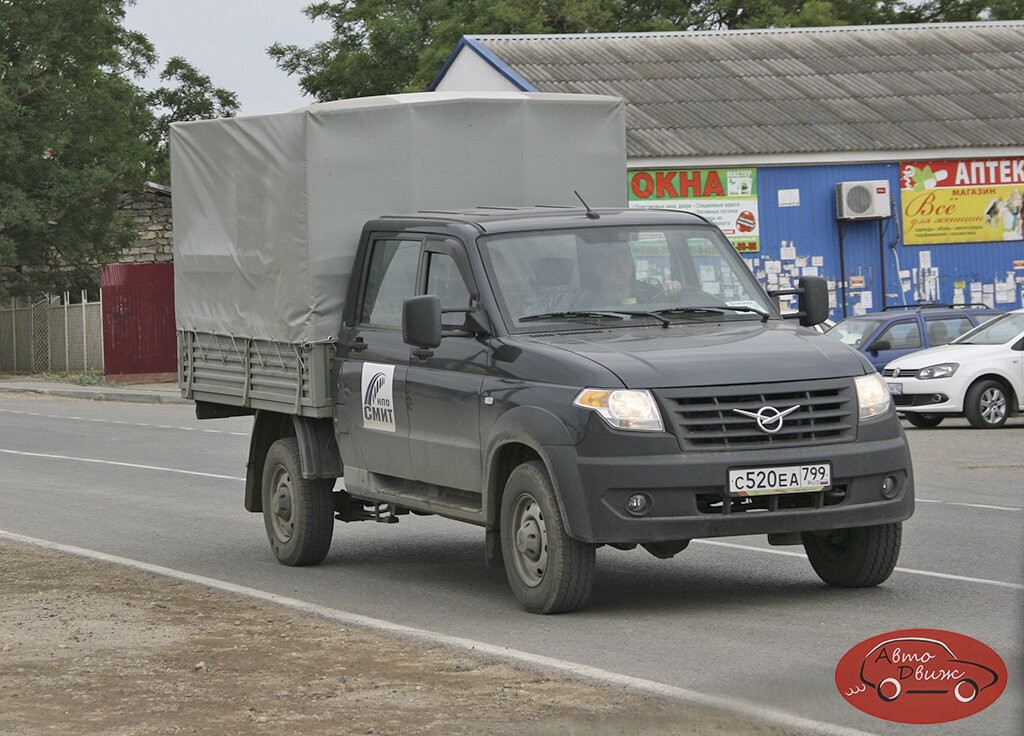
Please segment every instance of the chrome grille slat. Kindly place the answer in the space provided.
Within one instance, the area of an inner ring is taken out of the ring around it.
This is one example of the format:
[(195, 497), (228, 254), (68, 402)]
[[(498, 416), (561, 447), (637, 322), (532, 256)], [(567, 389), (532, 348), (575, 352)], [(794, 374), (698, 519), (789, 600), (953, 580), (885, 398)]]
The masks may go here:
[[(798, 389), (790, 383), (776, 383), (751, 385), (660, 389), (655, 392), (661, 402), (682, 449), (721, 450), (740, 448), (751, 449), (771, 447), (809, 445), (854, 441), (856, 433), (856, 400), (851, 379), (828, 379), (819, 381), (802, 382)], [(735, 408), (754, 413), (766, 405), (784, 410), (799, 404), (799, 409), (785, 417), (782, 429), (774, 434), (763, 433), (752, 418), (734, 413)]]

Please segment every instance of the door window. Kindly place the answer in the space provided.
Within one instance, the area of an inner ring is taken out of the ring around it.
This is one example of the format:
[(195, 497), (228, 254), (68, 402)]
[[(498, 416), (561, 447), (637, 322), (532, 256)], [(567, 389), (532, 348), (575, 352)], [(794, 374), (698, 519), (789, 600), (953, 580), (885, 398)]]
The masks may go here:
[(952, 317), (926, 320), (926, 327), (928, 334), (929, 345), (933, 347), (946, 344), (956, 337), (969, 331), (973, 326), (967, 316)]
[[(464, 281), (454, 258), (447, 253), (431, 252), (428, 260), (426, 293), (440, 296), (442, 309), (467, 309), (470, 305), (470, 292)], [(443, 326), (449, 330), (465, 324), (465, 313), (443, 314)]]
[(877, 338), (875, 342), (888, 342), (892, 350), (913, 349), (918, 349), (922, 347), (922, 341), (920, 329), (917, 320), (908, 320), (894, 323), (889, 327)]
[(373, 244), (360, 322), (383, 326), (401, 328), (402, 320), (402, 305), (404, 300), (415, 295), (416, 276), (420, 249), (420, 241), (406, 240), (378, 240)]

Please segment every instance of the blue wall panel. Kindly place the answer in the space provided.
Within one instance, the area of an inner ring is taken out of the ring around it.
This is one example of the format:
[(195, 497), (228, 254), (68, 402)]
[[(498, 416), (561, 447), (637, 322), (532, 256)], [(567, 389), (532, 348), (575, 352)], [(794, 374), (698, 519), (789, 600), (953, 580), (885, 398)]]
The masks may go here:
[[(864, 292), (870, 292), (868, 311), (879, 311), (885, 303), (892, 306), (912, 305), (920, 301), (953, 302), (956, 282), (964, 282), (964, 297), (969, 300), (971, 282), (988, 285), (987, 300), (991, 303), (997, 282), (1012, 282), (1012, 302), (997, 303), (993, 306), (1010, 309), (1022, 306), (1021, 296), (1024, 268), (1014, 269), (1014, 261), (1024, 261), (1024, 241), (904, 246), (898, 218), (881, 221), (836, 221), (835, 184), (845, 181), (888, 179), (893, 197), (893, 213), (899, 215), (898, 163), (819, 166), (762, 167), (758, 169), (758, 195), (761, 253), (745, 256), (759, 276), (766, 278), (766, 261), (779, 261), (783, 275), (795, 279), (803, 264), (812, 265), (815, 257), (821, 258), (820, 275), (837, 282), (843, 281), (840, 266), (840, 227), (846, 276), (863, 278), (864, 288), (847, 288), (847, 314), (864, 308)], [(799, 189), (799, 206), (778, 207), (778, 190)], [(843, 318), (842, 293), (837, 287), (837, 305), (832, 314), (833, 319)], [(797, 260), (781, 259), (783, 244), (795, 248)], [(899, 279), (899, 268), (910, 278)], [(929, 262), (933, 272), (921, 269)]]

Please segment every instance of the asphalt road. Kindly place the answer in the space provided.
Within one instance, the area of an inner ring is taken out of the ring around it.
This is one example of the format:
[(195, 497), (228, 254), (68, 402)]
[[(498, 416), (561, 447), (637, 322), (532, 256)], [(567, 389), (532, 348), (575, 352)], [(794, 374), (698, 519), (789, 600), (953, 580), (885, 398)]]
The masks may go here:
[[(836, 590), (822, 585), (797, 547), (773, 548), (755, 537), (696, 542), (673, 560), (660, 561), (641, 551), (599, 550), (595, 589), (588, 610), (565, 616), (534, 616), (518, 610), (502, 571), (483, 564), (483, 533), (478, 528), (432, 517), (404, 517), (400, 525), (338, 524), (328, 561), (314, 568), (285, 568), (276, 563), (267, 544), (261, 518), (242, 509), (242, 481), (251, 419), (196, 421), (189, 406), (128, 404), (0, 394), (0, 530), (139, 560), (430, 631), (487, 642), (750, 703), (831, 724), (884, 734), (1024, 734), (1024, 482), (1024, 418), (999, 431), (973, 430), (957, 419), (930, 430), (908, 429), (914, 457), (919, 502), (915, 516), (906, 523), (899, 568), (885, 585), (869, 590)], [(973, 636), (996, 650), (1009, 668), (1008, 688), (996, 705), (961, 722), (925, 727), (886, 723), (859, 712), (841, 699), (832, 678), (838, 660), (853, 645), (874, 635), (905, 628), (938, 628)]]

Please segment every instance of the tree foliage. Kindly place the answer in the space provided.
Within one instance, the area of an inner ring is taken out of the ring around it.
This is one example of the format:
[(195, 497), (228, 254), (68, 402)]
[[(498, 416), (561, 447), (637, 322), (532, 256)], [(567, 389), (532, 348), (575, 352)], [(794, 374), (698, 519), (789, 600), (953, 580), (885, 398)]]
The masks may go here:
[(121, 27), (125, 0), (0, 0), (0, 264), (14, 267), (23, 288), (40, 287), (74, 289), (92, 282), (93, 263), (121, 250), (131, 239), (116, 215), (116, 203), (122, 188), (141, 185), (148, 148), (142, 136), (152, 118), (130, 77), (142, 74), (156, 56), (148, 39)]
[(319, 1), (303, 10), (310, 20), (331, 23), (333, 37), (307, 48), (274, 43), (267, 51), (283, 71), (298, 76), (301, 88), (318, 101), (427, 89), (463, 35), (704, 30), (804, 26), (860, 25), (925, 22), (1024, 19), (1024, 0), (748, 0), (481, 0), (344, 0), (340, 2)]
[[(156, 51), (144, 35), (123, 28), (125, 7), (135, 0), (0, 0), (0, 297), (6, 289), (17, 293), (74, 291), (96, 286), (97, 266), (114, 260), (136, 238), (135, 223), (117, 213), (120, 194), (138, 188), (166, 163), (165, 130), (170, 121), (234, 113), (238, 103), (232, 93), (213, 87), (208, 78), (182, 59), (172, 59), (161, 78), (178, 84), (147, 95), (136, 83), (156, 62)], [(157, 117), (149, 107), (159, 107)]]
[(169, 60), (160, 76), (162, 82), (175, 82), (175, 86), (162, 86), (148, 93), (147, 102), (156, 116), (147, 136), (155, 151), (151, 172), (153, 180), (159, 182), (169, 182), (169, 127), (172, 122), (189, 121), (213, 118), (232, 117), (238, 112), (239, 102), (236, 93), (214, 86), (209, 76), (204, 74), (182, 57), (176, 56)]

